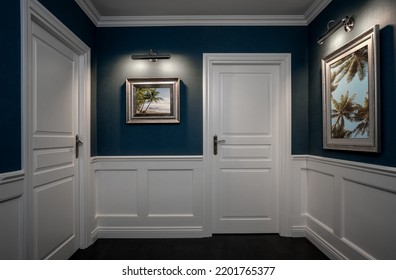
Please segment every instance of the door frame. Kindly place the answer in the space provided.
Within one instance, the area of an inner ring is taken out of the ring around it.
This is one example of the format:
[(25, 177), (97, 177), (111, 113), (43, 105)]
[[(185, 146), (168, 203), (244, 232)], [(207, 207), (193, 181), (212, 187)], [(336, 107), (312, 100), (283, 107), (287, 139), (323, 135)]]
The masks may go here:
[(32, 194), (32, 173), (33, 167), (31, 166), (32, 159), (30, 153), (32, 146), (31, 140), (32, 124), (28, 117), (31, 115), (32, 99), (30, 98), (32, 89), (32, 76), (33, 72), (31, 63), (32, 59), (32, 23), (33, 21), (41, 26), (48, 32), (70, 48), (78, 55), (79, 82), (78, 87), (78, 121), (79, 125), (78, 132), (84, 142), (80, 150), (79, 164), (78, 193), (79, 199), (78, 203), (79, 211), (79, 248), (87, 248), (91, 242), (91, 233), (89, 229), (89, 221), (88, 217), (89, 213), (89, 196), (88, 191), (90, 183), (90, 162), (91, 140), (91, 99), (90, 95), (91, 89), (91, 52), (89, 47), (83, 42), (41, 4), (36, 0), (20, 0), (21, 5), (22, 63), (22, 90), (22, 168), (24, 169), (26, 176), (24, 191), (24, 237), (25, 249), (24, 256), (29, 259), (36, 259), (36, 252), (34, 252), (33, 235)]
[(241, 64), (249, 63), (258, 64), (256, 63), (275, 65), (279, 66), (280, 72), (280, 81), (284, 81), (280, 84), (279, 108), (278, 112), (279, 124), (279, 144), (277, 153), (279, 156), (278, 162), (279, 172), (277, 173), (279, 177), (275, 179), (278, 183), (278, 214), (279, 234), (282, 236), (291, 236), (291, 159), (292, 161), (291, 151), (291, 54), (285, 53), (205, 53), (203, 56), (203, 129), (204, 181), (204, 212), (204, 236), (212, 236), (213, 202), (213, 175), (211, 121), (212, 120), (211, 109), (212, 104), (209, 97), (211, 93), (211, 77), (214, 65)]

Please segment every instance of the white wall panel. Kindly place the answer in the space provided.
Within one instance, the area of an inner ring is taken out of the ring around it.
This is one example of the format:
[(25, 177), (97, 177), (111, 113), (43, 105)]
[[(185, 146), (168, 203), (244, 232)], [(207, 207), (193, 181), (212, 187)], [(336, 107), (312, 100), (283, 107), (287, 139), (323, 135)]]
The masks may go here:
[(97, 213), (107, 215), (137, 215), (138, 211), (138, 187), (137, 170), (105, 170), (96, 172), (97, 192)]
[(98, 157), (93, 159), (93, 174), (95, 174), (96, 218), (92, 228), (93, 238), (101, 237), (202, 237), (204, 233), (204, 221), (203, 212), (204, 206), (203, 164), (202, 157)]
[(193, 212), (194, 198), (193, 194), (194, 190), (193, 174), (193, 170), (148, 170), (148, 217), (172, 215), (176, 216), (180, 215), (181, 216), (185, 215), (193, 216)]
[(334, 193), (334, 177), (333, 175), (320, 172), (310, 169), (307, 174), (308, 178), (307, 206), (307, 214), (324, 224), (331, 232), (333, 229), (333, 215)]
[(396, 255), (396, 244), (395, 240), (396, 234), (396, 221), (395, 217), (396, 209), (396, 194), (379, 188), (374, 185), (369, 185), (351, 181), (345, 179), (344, 194), (344, 213), (345, 215), (343, 220), (344, 238), (349, 242), (356, 246), (357, 245), (369, 254), (381, 259), (393, 259)]
[(26, 244), (24, 241), (24, 223), (23, 219), (24, 215), (24, 200), (23, 196), (24, 190), (24, 174), (21, 170), (16, 172), (13, 172), (0, 174), (0, 232), (0, 260), (9, 260), (22, 259), (26, 258), (25, 253), (25, 248)]
[(342, 259), (396, 259), (396, 220), (394, 216), (396, 209), (396, 168), (366, 164), (312, 156), (297, 156), (293, 158), (292, 187), (292, 206), (293, 236), (302, 236), (303, 231), (308, 238), (331, 258)]

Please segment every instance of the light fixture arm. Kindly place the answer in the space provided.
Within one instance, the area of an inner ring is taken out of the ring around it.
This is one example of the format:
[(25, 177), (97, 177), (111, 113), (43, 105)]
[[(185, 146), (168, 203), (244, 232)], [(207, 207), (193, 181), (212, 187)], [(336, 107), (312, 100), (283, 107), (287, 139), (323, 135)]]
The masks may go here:
[(150, 49), (149, 54), (143, 55), (133, 55), (130, 57), (134, 60), (150, 60), (151, 62), (155, 62), (159, 59), (170, 59), (170, 54), (160, 54), (156, 53), (153, 49)]
[(324, 41), (329, 37), (342, 26), (344, 26), (344, 30), (347, 32), (351, 32), (353, 30), (355, 23), (355, 21), (353, 17), (350, 17), (346, 16), (346, 17), (336, 22), (337, 21), (332, 20), (328, 22), (327, 27), (327, 31), (320, 37), (319, 38), (317, 42), (319, 44), (323, 44)]

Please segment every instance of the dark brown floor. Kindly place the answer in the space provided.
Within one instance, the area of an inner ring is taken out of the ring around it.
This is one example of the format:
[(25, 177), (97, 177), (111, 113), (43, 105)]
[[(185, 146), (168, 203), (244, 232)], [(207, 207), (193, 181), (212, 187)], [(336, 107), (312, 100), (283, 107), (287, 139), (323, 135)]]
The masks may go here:
[(179, 239), (99, 239), (93, 245), (86, 249), (77, 251), (70, 259), (75, 260), (177, 260), (181, 259), (186, 260), (221, 260), (225, 259), (242, 260), (252, 260), (256, 259), (273, 260), (319, 260), (328, 259), (324, 254), (305, 238), (288, 238), (277, 235), (259, 234), (261, 235), (251, 234), (247, 235), (215, 235), (209, 238)]

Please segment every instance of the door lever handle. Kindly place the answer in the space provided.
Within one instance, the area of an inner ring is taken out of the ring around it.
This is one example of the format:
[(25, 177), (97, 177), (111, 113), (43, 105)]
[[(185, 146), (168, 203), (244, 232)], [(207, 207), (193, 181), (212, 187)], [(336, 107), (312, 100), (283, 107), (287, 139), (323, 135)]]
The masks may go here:
[(77, 160), (79, 156), (79, 146), (83, 144), (83, 141), (80, 139), (78, 133), (75, 138), (75, 155)]
[(213, 151), (214, 155), (217, 155), (218, 151), (218, 143), (224, 143), (227, 141), (223, 140), (218, 140), (218, 137), (219, 136), (215, 135), (213, 137)]

